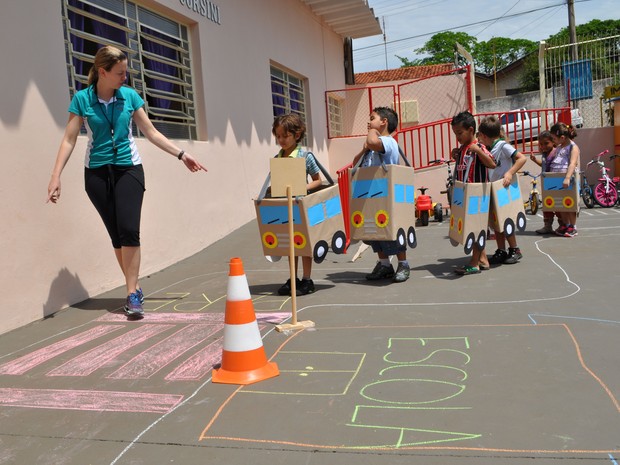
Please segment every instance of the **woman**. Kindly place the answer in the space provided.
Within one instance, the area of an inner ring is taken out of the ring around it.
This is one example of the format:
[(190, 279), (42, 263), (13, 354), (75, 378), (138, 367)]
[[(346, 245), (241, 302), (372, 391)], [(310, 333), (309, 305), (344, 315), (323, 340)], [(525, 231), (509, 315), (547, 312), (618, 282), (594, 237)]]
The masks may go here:
[(110, 236), (116, 257), (125, 277), (127, 292), (125, 312), (129, 317), (142, 317), (144, 296), (138, 282), (140, 263), (140, 218), (144, 189), (144, 173), (140, 156), (131, 131), (132, 120), (151, 143), (182, 161), (191, 172), (207, 171), (196, 159), (169, 140), (153, 126), (144, 109), (144, 101), (135, 90), (124, 85), (127, 73), (127, 58), (120, 49), (110, 46), (104, 46), (98, 50), (88, 77), (89, 87), (76, 93), (69, 107), (69, 119), (57, 155), (48, 190), (47, 202), (57, 203), (61, 194), (61, 174), (73, 151), (82, 125), (86, 127), (89, 139), (85, 160), (85, 190), (100, 215)]

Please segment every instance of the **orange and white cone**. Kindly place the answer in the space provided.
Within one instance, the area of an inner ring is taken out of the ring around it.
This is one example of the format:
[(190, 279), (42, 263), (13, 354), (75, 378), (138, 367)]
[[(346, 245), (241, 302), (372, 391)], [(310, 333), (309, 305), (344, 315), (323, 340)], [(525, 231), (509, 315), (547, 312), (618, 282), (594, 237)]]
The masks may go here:
[(280, 375), (276, 363), (267, 361), (252, 302), (248, 284), (240, 258), (231, 258), (225, 314), (223, 351), (221, 367), (212, 371), (212, 382), (217, 383), (237, 384), (244, 385), (253, 383)]

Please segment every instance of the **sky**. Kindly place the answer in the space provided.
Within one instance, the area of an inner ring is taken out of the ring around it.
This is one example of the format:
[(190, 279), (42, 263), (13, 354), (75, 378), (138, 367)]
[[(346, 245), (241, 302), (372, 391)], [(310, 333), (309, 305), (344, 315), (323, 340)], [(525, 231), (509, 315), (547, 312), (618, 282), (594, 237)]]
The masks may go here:
[[(396, 55), (409, 59), (422, 58), (413, 51), (421, 47), (436, 33), (448, 30), (466, 33), (477, 38), (478, 41), (486, 41), (494, 37), (504, 37), (512, 39), (527, 39), (538, 42), (546, 39), (568, 25), (568, 11), (567, 0), (381, 0), (368, 0), (369, 5), (378, 19), (385, 34), (385, 43), (382, 35), (353, 40), (353, 57), (355, 73), (398, 68), (403, 65)], [(618, 0), (574, 0), (575, 23), (578, 25), (587, 23), (593, 19), (620, 19), (620, 9)]]

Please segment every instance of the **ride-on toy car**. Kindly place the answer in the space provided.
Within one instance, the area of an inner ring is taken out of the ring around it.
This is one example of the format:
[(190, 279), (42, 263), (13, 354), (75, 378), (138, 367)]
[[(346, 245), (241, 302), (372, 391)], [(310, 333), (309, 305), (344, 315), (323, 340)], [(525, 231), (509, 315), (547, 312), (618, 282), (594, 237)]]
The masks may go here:
[(439, 222), (443, 222), (443, 208), (441, 203), (433, 203), (431, 196), (424, 193), (429, 189), (425, 187), (421, 187), (417, 189), (421, 192), (416, 198), (415, 203), (415, 215), (419, 220), (420, 224), (423, 226), (427, 226), (429, 222), (429, 217), (434, 217), (435, 221)]

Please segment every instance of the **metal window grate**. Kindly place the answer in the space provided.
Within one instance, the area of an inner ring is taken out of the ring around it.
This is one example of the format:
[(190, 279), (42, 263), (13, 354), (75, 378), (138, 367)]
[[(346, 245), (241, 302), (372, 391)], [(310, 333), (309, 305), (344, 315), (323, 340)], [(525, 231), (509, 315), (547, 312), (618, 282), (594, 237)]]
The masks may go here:
[(306, 103), (306, 93), (303, 79), (293, 75), (271, 65), (271, 80), (272, 94), (273, 116), (274, 118), (281, 115), (291, 113), (298, 114), (306, 124), (306, 133), (301, 142), (305, 146), (309, 138), (309, 122), (307, 118)]
[[(128, 84), (137, 90), (145, 101), (145, 110), (155, 126), (169, 138), (197, 139), (190, 46), (187, 27), (126, 0), (62, 0), (62, 9), (69, 88), (71, 96), (87, 85), (87, 76), (97, 50), (104, 45), (115, 45), (128, 55)], [(134, 134), (139, 135), (137, 130), (134, 126)]]

